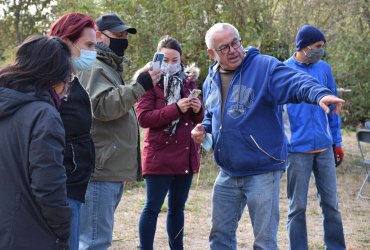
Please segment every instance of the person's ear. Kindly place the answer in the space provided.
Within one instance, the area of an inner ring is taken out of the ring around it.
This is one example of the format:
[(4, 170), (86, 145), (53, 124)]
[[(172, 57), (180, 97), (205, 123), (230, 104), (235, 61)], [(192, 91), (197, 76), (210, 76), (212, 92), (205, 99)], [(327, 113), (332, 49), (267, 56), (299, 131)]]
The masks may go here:
[(78, 57), (80, 56), (80, 52), (75, 46), (72, 42), (72, 41), (67, 38), (64, 38), (63, 41), (67, 44), (71, 51), (73, 57)]
[(101, 38), (103, 34), (102, 33), (101, 31), (97, 30), (96, 33), (96, 38), (98, 42), (101, 42)]
[(215, 61), (217, 61), (215, 53), (215, 51), (211, 49), (207, 49), (207, 52), (211, 58)]

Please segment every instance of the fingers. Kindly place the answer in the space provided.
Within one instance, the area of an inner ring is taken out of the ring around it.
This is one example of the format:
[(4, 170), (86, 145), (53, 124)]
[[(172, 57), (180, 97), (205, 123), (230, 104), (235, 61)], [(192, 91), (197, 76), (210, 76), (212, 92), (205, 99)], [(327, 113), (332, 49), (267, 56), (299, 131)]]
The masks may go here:
[(330, 110), (328, 106), (324, 103), (320, 103), (320, 107), (325, 111), (325, 113), (329, 114)]
[(197, 124), (191, 132), (191, 136), (194, 141), (199, 144), (203, 143), (206, 134), (204, 129), (202, 125), (201, 124)]
[(340, 114), (343, 104), (342, 103), (338, 103), (337, 105), (336, 103), (336, 106), (334, 110), (332, 111), (333, 113), (338, 115), (339, 114)]
[(201, 104), (199, 99), (195, 98), (192, 98), (190, 104), (191, 102), (191, 106), (190, 106), (196, 114), (197, 113), (199, 112), (201, 108)]
[(333, 95), (327, 95), (329, 96), (325, 96), (320, 100), (319, 105), (327, 114), (330, 112), (329, 105), (336, 105), (334, 110), (333, 111), (334, 114), (339, 114), (341, 111), (342, 107), (345, 102), (344, 100), (337, 97)]
[(155, 85), (160, 81), (161, 77), (161, 73), (162, 72), (158, 71), (149, 70), (149, 73), (151, 77), (153, 85)]
[(194, 128), (194, 130), (198, 131), (204, 134), (204, 136), (206, 132), (205, 131), (204, 126), (203, 128), (202, 124), (198, 123), (200, 124), (197, 124)]
[(191, 106), (191, 104), (190, 99), (186, 98), (184, 98), (180, 99), (177, 103), (177, 104), (179, 107), (182, 113), (188, 112), (187, 111)]

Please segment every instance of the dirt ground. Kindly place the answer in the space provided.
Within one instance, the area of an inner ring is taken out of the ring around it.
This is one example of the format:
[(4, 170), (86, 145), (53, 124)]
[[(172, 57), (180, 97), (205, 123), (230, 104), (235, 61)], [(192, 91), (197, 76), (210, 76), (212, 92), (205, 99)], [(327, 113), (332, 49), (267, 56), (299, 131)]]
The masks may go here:
[[(353, 132), (343, 132), (343, 147), (345, 155), (345, 161), (337, 170), (337, 178), (339, 201), (339, 206), (342, 213), (347, 249), (370, 249), (370, 200), (357, 199), (357, 193), (366, 174), (365, 168), (360, 164), (358, 146)], [(193, 184), (186, 207), (185, 216), (185, 232), (184, 239), (185, 249), (195, 250), (208, 249), (208, 237), (210, 229), (212, 184), (216, 171), (210, 171), (205, 163), (199, 177), (194, 175)], [(125, 191), (123, 198), (116, 212), (113, 242), (111, 249), (124, 250), (138, 249), (139, 244), (138, 231), (138, 221), (145, 199), (145, 188), (143, 184)], [(308, 198), (307, 217), (309, 245), (309, 249), (324, 249), (321, 211), (317, 199), (313, 181), (311, 177), (310, 188)], [(288, 249), (288, 243), (286, 229), (286, 222), (288, 202), (286, 196), (286, 175), (282, 179), (280, 199), (280, 222), (278, 234), (278, 243), (279, 249)], [(238, 240), (238, 249), (252, 249), (253, 240), (254, 238), (248, 213), (246, 209), (240, 222), (237, 234)], [(156, 230), (154, 249), (168, 249), (167, 238), (165, 226), (166, 212), (162, 212), (159, 216)], [(370, 195), (370, 183), (368, 183), (365, 192)]]

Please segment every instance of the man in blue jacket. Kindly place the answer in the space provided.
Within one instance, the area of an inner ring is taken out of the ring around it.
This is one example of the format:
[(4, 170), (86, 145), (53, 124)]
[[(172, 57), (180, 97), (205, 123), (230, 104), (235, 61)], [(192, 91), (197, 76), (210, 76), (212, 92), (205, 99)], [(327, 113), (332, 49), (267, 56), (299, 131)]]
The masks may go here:
[[(288, 220), (287, 225), (290, 249), (308, 249), (306, 218), (307, 195), (311, 173), (313, 172), (323, 217), (324, 241), (327, 249), (346, 249), (341, 216), (338, 207), (335, 162), (334, 157), (341, 161), (344, 156), (341, 146), (340, 119), (339, 115), (333, 114), (327, 114), (316, 105), (302, 103), (304, 104), (286, 104), (284, 115), (285, 130), (288, 141), (287, 193), (289, 201)], [(320, 84), (330, 89), (336, 95), (337, 91), (330, 66), (321, 59), (324, 53), (325, 39), (324, 34), (314, 26), (305, 25), (300, 28), (296, 36), (296, 53), (284, 63), (288, 66), (307, 73), (317, 79)]]
[(320, 85), (313, 77), (288, 67), (275, 58), (260, 54), (256, 48), (243, 49), (240, 36), (238, 30), (230, 24), (224, 23), (217, 23), (208, 30), (205, 38), (208, 49), (208, 53), (216, 62), (211, 66), (203, 87), (204, 98), (206, 113), (203, 123), (196, 126), (192, 132), (193, 139), (198, 143), (202, 143), (207, 132), (212, 133), (214, 153), (214, 159), (220, 168), (220, 172), (215, 182), (212, 200), (212, 227), (209, 240), (211, 249), (236, 249), (236, 229), (245, 207), (247, 205), (252, 223), (255, 240), (252, 247), (260, 249), (277, 249), (277, 232), (279, 220), (279, 201), (280, 179), (282, 172), (286, 166), (287, 152), (283, 127), (282, 111), (280, 105), (290, 102), (298, 103), (303, 101), (320, 105), (325, 111), (329, 112), (329, 104), (337, 104), (334, 112), (339, 112), (344, 101), (334, 96), (330, 90)]

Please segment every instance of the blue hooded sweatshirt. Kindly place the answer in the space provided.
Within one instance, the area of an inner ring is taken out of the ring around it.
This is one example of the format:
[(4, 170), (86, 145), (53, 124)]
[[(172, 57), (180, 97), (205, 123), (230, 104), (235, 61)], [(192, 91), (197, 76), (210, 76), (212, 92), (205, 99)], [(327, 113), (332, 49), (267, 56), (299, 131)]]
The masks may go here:
[(222, 94), (220, 74), (216, 65), (212, 65), (203, 86), (204, 100), (206, 108), (206, 114), (202, 124), (208, 133), (212, 133), (214, 153), (214, 159), (221, 169), (231, 176), (247, 176), (260, 174), (276, 170), (284, 170), (286, 166), (287, 150), (283, 127), (282, 110), (280, 104), (305, 102), (318, 104), (321, 98), (332, 93), (329, 89), (318, 84), (317, 80), (306, 74), (293, 69), (285, 65), (274, 57), (260, 54), (256, 48), (249, 47), (241, 65), (237, 68), (231, 81), (225, 102), (223, 114), (221, 116)]
[[(304, 103), (300, 104), (287, 104), (285, 108), (286, 112), (284, 115), (285, 131), (288, 141), (288, 152), (305, 152), (327, 148), (334, 144), (340, 147), (342, 139), (340, 131), (340, 116), (332, 113), (326, 114), (319, 106)], [(322, 86), (329, 88), (337, 96), (337, 90), (330, 66), (325, 62), (320, 60), (318, 63), (309, 65), (295, 60), (294, 56), (293, 56), (284, 62), (286, 65), (295, 69), (300, 70), (316, 78)]]

